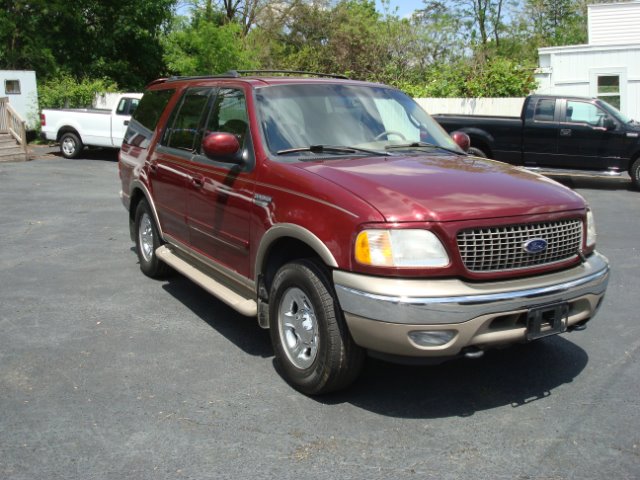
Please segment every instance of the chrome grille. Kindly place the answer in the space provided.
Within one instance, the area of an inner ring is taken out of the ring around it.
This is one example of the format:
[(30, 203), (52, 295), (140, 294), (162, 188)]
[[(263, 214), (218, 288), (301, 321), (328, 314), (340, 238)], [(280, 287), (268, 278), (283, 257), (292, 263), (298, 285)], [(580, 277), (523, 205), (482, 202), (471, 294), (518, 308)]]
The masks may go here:
[[(520, 269), (546, 265), (575, 257), (582, 244), (582, 220), (565, 220), (563, 221), (484, 228), (469, 229), (459, 232), (457, 236), (458, 247), (463, 263), (468, 270), (475, 272), (502, 271)], [(538, 253), (529, 253), (525, 251), (524, 243), (532, 239), (543, 239), (548, 243), (545, 251)]]

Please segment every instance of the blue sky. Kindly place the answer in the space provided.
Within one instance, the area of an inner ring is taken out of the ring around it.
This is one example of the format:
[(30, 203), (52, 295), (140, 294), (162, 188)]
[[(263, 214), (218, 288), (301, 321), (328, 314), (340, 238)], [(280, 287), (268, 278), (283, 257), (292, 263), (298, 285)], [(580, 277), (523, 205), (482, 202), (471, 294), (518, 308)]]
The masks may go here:
[[(391, 11), (393, 12), (394, 8), (399, 7), (397, 12), (398, 16), (403, 17), (408, 16), (412, 13), (417, 9), (423, 6), (422, 0), (390, 0)], [(380, 0), (376, 0), (377, 9), (381, 12), (383, 11), (382, 9)]]

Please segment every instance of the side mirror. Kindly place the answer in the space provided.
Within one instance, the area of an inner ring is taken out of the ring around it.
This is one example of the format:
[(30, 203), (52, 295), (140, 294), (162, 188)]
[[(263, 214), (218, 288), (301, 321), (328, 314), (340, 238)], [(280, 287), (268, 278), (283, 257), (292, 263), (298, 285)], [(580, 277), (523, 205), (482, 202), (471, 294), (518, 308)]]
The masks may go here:
[(205, 155), (209, 158), (213, 160), (236, 163), (242, 163), (242, 159), (240, 153), (240, 145), (237, 137), (233, 134), (226, 132), (214, 132), (207, 135), (202, 142), (202, 148)]
[(466, 133), (459, 131), (453, 131), (450, 135), (456, 144), (465, 152), (469, 150), (471, 143), (470, 137)]
[(603, 120), (603, 127), (607, 130), (614, 130), (616, 127), (616, 123), (614, 119), (608, 116), (606, 116)]

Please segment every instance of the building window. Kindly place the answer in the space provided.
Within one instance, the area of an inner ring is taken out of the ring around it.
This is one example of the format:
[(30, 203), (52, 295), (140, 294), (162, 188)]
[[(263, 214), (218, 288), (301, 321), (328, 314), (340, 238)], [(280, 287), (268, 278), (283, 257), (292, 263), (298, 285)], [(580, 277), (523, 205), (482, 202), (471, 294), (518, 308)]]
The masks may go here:
[(599, 75), (597, 78), (597, 97), (605, 101), (619, 110), (621, 105), (620, 82), (620, 77), (617, 75)]
[(20, 82), (19, 80), (5, 80), (5, 94), (19, 94), (21, 93)]

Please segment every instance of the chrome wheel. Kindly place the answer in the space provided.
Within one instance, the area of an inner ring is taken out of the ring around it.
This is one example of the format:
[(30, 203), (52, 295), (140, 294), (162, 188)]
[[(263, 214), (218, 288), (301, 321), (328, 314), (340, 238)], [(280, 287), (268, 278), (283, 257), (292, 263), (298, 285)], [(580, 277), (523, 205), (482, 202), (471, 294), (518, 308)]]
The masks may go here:
[(148, 214), (144, 213), (140, 218), (138, 231), (139, 239), (140, 251), (145, 261), (149, 262), (152, 260), (154, 251), (153, 228), (152, 221)]
[(278, 312), (278, 326), (280, 338), (285, 353), (291, 363), (296, 367), (303, 370), (309, 368), (317, 357), (318, 349), (318, 324), (315, 312), (310, 300), (302, 290), (294, 287), (287, 290), (281, 300)]
[(77, 145), (73, 138), (69, 136), (68, 136), (63, 139), (61, 147), (63, 152), (65, 156), (72, 157), (75, 155), (77, 149)]

